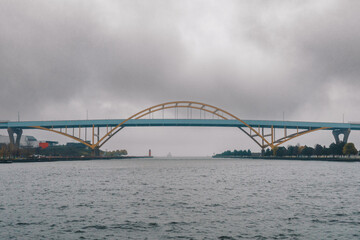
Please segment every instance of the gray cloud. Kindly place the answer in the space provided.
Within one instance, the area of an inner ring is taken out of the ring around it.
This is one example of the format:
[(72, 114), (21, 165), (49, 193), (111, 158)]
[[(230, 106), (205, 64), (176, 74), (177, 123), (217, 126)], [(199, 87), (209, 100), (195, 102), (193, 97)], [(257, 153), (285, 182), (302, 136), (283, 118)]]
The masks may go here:
[(354, 1), (293, 1), (249, 2), (227, 1), (62, 1), (55, 2), (41, 1), (1, 1), (0, 6), (0, 96), (1, 106), (0, 119), (15, 119), (19, 110), (26, 120), (35, 119), (84, 118), (87, 108), (92, 118), (104, 118), (125, 117), (154, 104), (174, 100), (192, 100), (205, 102), (224, 108), (243, 118), (268, 119), (280, 119), (284, 111), (289, 120), (336, 121), (343, 112), (353, 119), (360, 118), (354, 111), (360, 99), (355, 95), (360, 86), (358, 81), (360, 60), (358, 3)]

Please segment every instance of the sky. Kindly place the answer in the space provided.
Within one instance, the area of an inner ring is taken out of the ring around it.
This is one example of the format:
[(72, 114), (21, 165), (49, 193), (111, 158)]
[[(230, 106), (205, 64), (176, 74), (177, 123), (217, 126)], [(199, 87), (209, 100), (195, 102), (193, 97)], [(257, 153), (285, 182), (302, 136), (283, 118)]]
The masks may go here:
[[(286, 120), (293, 121), (360, 122), (360, 112), (358, 108), (360, 101), (360, 33), (360, 1), (320, 0), (263, 1), (213, 0), (141, 0), (57, 0), (53, 1), (41, 0), (1, 0), (0, 8), (0, 120), (28, 120), (116, 119), (128, 117), (148, 107), (168, 101), (185, 100), (197, 101), (210, 104), (228, 111), (242, 119)], [(127, 149), (130, 155), (145, 155), (151, 148), (154, 155), (163, 156), (170, 152), (175, 156), (207, 156), (230, 149), (249, 149), (259, 151), (257, 144), (236, 128), (193, 128), (126, 128), (103, 146), (104, 150)], [(334, 140), (330, 131), (323, 131), (296, 138), (286, 144), (328, 145)], [(24, 134), (34, 136), (40, 140), (58, 140), (65, 143), (69, 140), (51, 133), (27, 130)], [(360, 148), (360, 134), (353, 131), (348, 139)]]

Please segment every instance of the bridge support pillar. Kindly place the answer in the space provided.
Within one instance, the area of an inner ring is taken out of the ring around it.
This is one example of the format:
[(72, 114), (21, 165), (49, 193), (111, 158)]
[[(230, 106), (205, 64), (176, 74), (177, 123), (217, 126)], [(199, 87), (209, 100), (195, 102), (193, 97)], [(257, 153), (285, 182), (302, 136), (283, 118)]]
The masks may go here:
[[(23, 131), (21, 128), (8, 128), (8, 132), (10, 140), (10, 145), (14, 146), (18, 148), (20, 147), (20, 142)], [(16, 139), (14, 139), (14, 134), (16, 134)]]
[[(349, 135), (350, 135), (351, 130), (349, 129), (334, 129), (332, 132), (333, 135), (335, 139), (336, 144), (340, 143), (341, 142), (347, 143)], [(340, 140), (339, 135), (340, 135), (343, 134), (343, 139), (342, 141)]]
[[(8, 132), (10, 141), (10, 150), (12, 155), (18, 155), (18, 150), (20, 147), (20, 142), (23, 131), (21, 128), (8, 128)], [(14, 134), (16, 134), (16, 139), (14, 138)]]

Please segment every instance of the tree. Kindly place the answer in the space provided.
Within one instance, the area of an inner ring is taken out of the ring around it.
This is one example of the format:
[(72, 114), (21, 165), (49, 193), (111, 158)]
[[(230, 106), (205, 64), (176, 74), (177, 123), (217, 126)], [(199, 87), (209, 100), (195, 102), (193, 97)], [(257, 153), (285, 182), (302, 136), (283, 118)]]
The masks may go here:
[(335, 155), (343, 155), (343, 149), (345, 145), (344, 141), (339, 143), (334, 143), (330, 144), (329, 148), (330, 154)]
[(11, 155), (11, 148), (10, 144), (1, 144), (0, 155), (1, 158), (9, 158)]
[(273, 156), (277, 156), (277, 152), (279, 148), (280, 147), (275, 146), (272, 150)]
[(328, 156), (332, 153), (330, 153), (330, 149), (328, 148), (324, 145), (323, 148), (323, 154), (322, 155)]
[(6, 157), (6, 145), (5, 144), (1, 144), (0, 149), (0, 157), (2, 158)]
[(301, 153), (301, 149), (299, 144), (297, 144), (294, 148), (294, 154), (295, 156), (299, 156)]
[(273, 153), (273, 151), (268, 148), (267, 148), (264, 154), (264, 156), (271, 156)]
[(280, 156), (280, 157), (288, 155), (287, 154), (287, 149), (284, 147), (278, 147), (276, 151), (276, 156)]
[(287, 151), (289, 156), (296, 156), (297, 155), (296, 151), (298, 150), (293, 146), (289, 145)]
[(303, 155), (305, 155), (309, 157), (314, 154), (314, 148), (310, 147), (307, 147), (306, 144), (301, 153)]
[(344, 155), (356, 155), (358, 152), (353, 143), (346, 143), (344, 146), (342, 151)]
[(314, 154), (319, 157), (321, 155), (323, 155), (324, 151), (324, 149), (321, 145), (317, 144), (315, 145)]
[(336, 153), (337, 152), (336, 149), (337, 148), (335, 143), (331, 143), (329, 147), (329, 153), (334, 156)]
[(249, 149), (248, 148), (247, 155), (247, 156), (251, 156), (252, 154), (251, 150)]
[(128, 155), (127, 150), (123, 149), (121, 150), (117, 150), (117, 152), (120, 156), (123, 155), (127, 155), (127, 153)]
[(308, 146), (304, 145), (306, 146), (297, 146), (298, 148), (297, 152), (298, 150), (298, 155), (297, 153), (298, 157), (300, 155), (304, 155), (303, 150)]
[[(123, 155), (127, 155), (127, 153), (128, 155), (127, 150), (123, 149), (122, 150), (118, 150), (110, 151), (106, 152), (106, 156), (113, 157), (118, 157)], [(227, 151), (222, 154), (226, 154), (224, 153), (229, 154), (232, 153), (230, 152), (232, 151)]]

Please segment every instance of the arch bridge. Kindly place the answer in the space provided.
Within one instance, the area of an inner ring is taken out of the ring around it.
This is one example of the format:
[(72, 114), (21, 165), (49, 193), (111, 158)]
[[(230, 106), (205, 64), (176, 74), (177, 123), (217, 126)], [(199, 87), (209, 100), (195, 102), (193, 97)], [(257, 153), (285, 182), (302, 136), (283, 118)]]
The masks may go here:
[[(164, 127), (168, 126), (185, 127), (195, 126), (198, 127), (234, 127), (239, 129), (256, 143), (262, 150), (269, 147), (273, 149), (282, 144), (297, 137), (314, 132), (322, 130), (331, 130), (335, 138), (336, 142), (341, 142), (339, 135), (344, 135), (342, 141), (346, 142), (351, 130), (360, 130), (360, 123), (342, 123), (320, 122), (282, 121), (258, 120), (245, 120), (234, 115), (218, 107), (199, 102), (189, 101), (174, 101), (160, 104), (147, 108), (125, 119), (85, 120), (40, 121), (20, 121), (16, 122), (8, 121), (0, 121), (0, 129), (7, 129), (9, 134), (11, 144), (19, 147), (19, 142), (24, 129), (37, 129), (51, 132), (65, 136), (81, 143), (93, 149), (95, 153), (99, 153), (99, 149), (116, 134), (126, 127)], [(170, 109), (174, 109), (173, 118), (164, 118), (164, 112)], [(179, 109), (186, 109), (186, 116), (182, 115), (179, 118)], [(162, 117), (154, 118), (155, 113), (162, 115)], [(90, 133), (88, 137), (88, 129), (90, 129)]]

